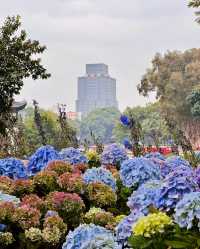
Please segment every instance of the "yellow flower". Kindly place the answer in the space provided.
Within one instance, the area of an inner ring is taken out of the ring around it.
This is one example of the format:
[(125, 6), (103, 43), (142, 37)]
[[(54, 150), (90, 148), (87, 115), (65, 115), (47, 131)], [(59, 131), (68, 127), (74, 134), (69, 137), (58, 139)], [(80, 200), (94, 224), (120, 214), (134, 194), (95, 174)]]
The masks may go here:
[(163, 212), (159, 212), (157, 213), (149, 214), (148, 216), (140, 218), (136, 224), (134, 225), (132, 230), (133, 230), (134, 235), (139, 236), (150, 237), (155, 234), (158, 233), (163, 233), (164, 231), (165, 226), (172, 225), (172, 219), (164, 213)]

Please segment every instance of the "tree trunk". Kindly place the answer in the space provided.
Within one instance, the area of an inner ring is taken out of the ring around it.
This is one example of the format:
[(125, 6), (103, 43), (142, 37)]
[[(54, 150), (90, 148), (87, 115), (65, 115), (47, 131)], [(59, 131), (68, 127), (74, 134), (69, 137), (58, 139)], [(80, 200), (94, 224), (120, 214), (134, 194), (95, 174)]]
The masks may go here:
[(194, 149), (195, 149), (200, 146), (200, 120), (188, 120), (190, 121), (186, 121), (182, 123), (182, 127), (181, 127), (187, 138), (188, 138), (192, 145)]

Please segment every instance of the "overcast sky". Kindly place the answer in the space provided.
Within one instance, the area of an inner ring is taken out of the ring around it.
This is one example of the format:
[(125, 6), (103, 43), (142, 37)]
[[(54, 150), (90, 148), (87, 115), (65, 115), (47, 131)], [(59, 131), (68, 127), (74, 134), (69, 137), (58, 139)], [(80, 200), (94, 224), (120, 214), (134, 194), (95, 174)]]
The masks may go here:
[(154, 55), (157, 51), (162, 53), (168, 50), (183, 50), (200, 46), (200, 27), (194, 21), (193, 10), (187, 8), (187, 0), (151, 0), (0, 0), (0, 21), (1, 25), (6, 16), (20, 14), (22, 18), (23, 26), (27, 31), (30, 38), (38, 40), (48, 48), (43, 57), (43, 63), (52, 74), (51, 78), (45, 81), (37, 81), (27, 80), (22, 92), (20, 98), (26, 98), (29, 102), (34, 98), (44, 107), (52, 107), (58, 102), (67, 104), (70, 110), (75, 110), (75, 100), (77, 96), (77, 77), (85, 74), (85, 64), (102, 62), (109, 65), (110, 72), (111, 76), (117, 78), (117, 97), (122, 111), (126, 106), (134, 106), (147, 103), (149, 100), (138, 95), (136, 87)]

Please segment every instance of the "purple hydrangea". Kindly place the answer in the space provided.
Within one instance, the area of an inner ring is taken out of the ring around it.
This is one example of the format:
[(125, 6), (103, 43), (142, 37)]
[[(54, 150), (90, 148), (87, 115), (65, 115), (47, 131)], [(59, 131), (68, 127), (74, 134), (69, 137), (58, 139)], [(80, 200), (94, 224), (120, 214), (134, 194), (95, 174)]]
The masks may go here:
[(161, 160), (157, 158), (151, 157), (153, 158), (148, 159), (150, 160), (156, 165), (160, 168), (161, 174), (161, 175), (164, 179), (173, 169), (172, 165), (166, 162), (168, 161), (164, 160)]
[(66, 242), (63, 244), (62, 249), (113, 249), (120, 249), (120, 247), (116, 241), (114, 236), (112, 232), (102, 227), (94, 225), (94, 224), (87, 225), (83, 224), (85, 225), (81, 225), (74, 230), (73, 232), (69, 232), (69, 233), (66, 238)]
[(183, 197), (183, 199), (178, 202), (175, 209), (175, 216), (174, 214), (175, 222), (182, 228), (184, 228), (191, 229), (194, 224), (194, 221), (198, 221), (198, 226), (200, 231), (200, 192), (192, 192), (187, 194), (186, 193)]
[(143, 157), (139, 157), (137, 158), (129, 159), (123, 162), (121, 166), (120, 173), (120, 177), (124, 186), (129, 187), (137, 187), (150, 180), (160, 180), (161, 176), (159, 167), (155, 165), (152, 161)]
[(138, 220), (140, 218), (145, 215), (141, 214), (143, 213), (137, 212), (132, 212), (129, 216), (125, 217), (117, 226), (115, 230), (116, 230), (116, 234), (118, 243), (122, 245), (123, 246), (125, 246), (127, 243), (128, 238), (131, 236), (132, 232), (132, 228), (133, 226)]
[(87, 184), (96, 182), (100, 182), (105, 184), (109, 186), (115, 191), (116, 191), (116, 181), (111, 172), (101, 167), (99, 168), (95, 168), (87, 169), (83, 176), (84, 182)]
[(157, 159), (164, 161), (165, 161), (165, 158), (161, 153), (157, 152), (152, 152), (147, 154), (143, 157), (150, 159), (154, 158)]
[(73, 165), (80, 164), (84, 164), (88, 162), (87, 158), (81, 153), (79, 149), (76, 149), (71, 147), (69, 148), (62, 149), (60, 153), (59, 152), (60, 158), (60, 159), (65, 161)]
[(183, 166), (172, 172), (165, 178), (161, 187), (160, 196), (157, 206), (162, 210), (170, 211), (170, 210), (175, 208), (176, 204), (183, 198), (184, 194), (193, 192), (199, 189), (198, 185), (193, 176), (193, 174), (192, 170), (187, 167)]
[(57, 151), (51, 146), (47, 145), (48, 146), (43, 146), (41, 147), (32, 155), (28, 164), (28, 174), (31, 176), (33, 176), (45, 168), (49, 162), (53, 160), (57, 160), (59, 159), (59, 155)]
[(105, 149), (104, 150), (101, 157), (101, 161), (103, 165), (108, 165), (108, 164), (112, 165), (116, 165), (116, 166), (120, 164), (125, 160), (128, 159), (126, 152), (124, 148), (122, 148), (116, 144), (111, 144)]
[(127, 204), (129, 208), (130, 208), (132, 212), (140, 212), (146, 215), (149, 213), (149, 209), (152, 205), (152, 207), (156, 207), (159, 197), (160, 193), (161, 181), (157, 180), (152, 180), (154, 181), (149, 181), (145, 183), (135, 191), (133, 193), (129, 198)]
[(50, 210), (48, 210), (45, 215), (45, 218), (50, 217), (58, 216), (59, 215), (58, 212)]
[(0, 159), (0, 174), (1, 176), (5, 176), (9, 177), (13, 179), (22, 179), (27, 178), (27, 173), (23, 163), (22, 162), (22, 161), (15, 158), (8, 158), (4, 159)]

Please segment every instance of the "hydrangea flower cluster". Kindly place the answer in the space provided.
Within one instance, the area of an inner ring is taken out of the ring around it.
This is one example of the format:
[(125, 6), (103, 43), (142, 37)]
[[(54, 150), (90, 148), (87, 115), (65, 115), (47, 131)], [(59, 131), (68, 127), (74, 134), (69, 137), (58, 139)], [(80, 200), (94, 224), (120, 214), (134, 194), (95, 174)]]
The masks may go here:
[(197, 183), (199, 186), (200, 188), (200, 166), (198, 167), (197, 168), (194, 173), (195, 178), (197, 182)]
[(182, 165), (186, 166), (191, 167), (188, 161), (185, 160), (179, 156), (171, 156), (173, 157), (169, 157), (167, 160), (167, 163), (172, 164), (174, 168), (176, 168), (180, 166), (184, 166)]
[(59, 154), (61, 160), (65, 160), (64, 161), (69, 163), (73, 165), (79, 164), (83, 164), (87, 163), (88, 160), (87, 159), (80, 151), (81, 150), (77, 149), (70, 147), (71, 148), (66, 148), (61, 150)]
[(120, 173), (120, 177), (124, 186), (128, 187), (132, 187), (139, 186), (144, 183), (150, 180), (159, 180), (161, 177), (160, 170), (152, 161), (147, 159), (143, 157), (137, 157), (139, 158), (135, 158), (124, 161), (121, 166)]
[(193, 222), (196, 220), (198, 221), (198, 226), (200, 231), (200, 192), (192, 192), (188, 194), (186, 194), (184, 195), (182, 200), (180, 200), (177, 204), (175, 209), (175, 213), (174, 218), (175, 216), (175, 222), (182, 228), (184, 228), (191, 229), (194, 224)]
[(5, 246), (7, 246), (13, 243), (14, 241), (14, 239), (12, 233), (8, 232), (0, 232), (0, 245)]
[(59, 155), (57, 151), (51, 146), (47, 145), (48, 146), (43, 146), (41, 147), (32, 155), (28, 164), (28, 172), (29, 176), (33, 176), (37, 173), (44, 169), (50, 161), (54, 160), (58, 160), (59, 159)]
[(156, 165), (159, 167), (161, 172), (161, 175), (164, 179), (172, 170), (173, 172), (173, 168), (172, 165), (165, 160), (161, 160), (155, 157), (152, 157), (148, 159), (150, 160)]
[(123, 144), (126, 149), (131, 150), (132, 150), (133, 147), (129, 139), (128, 138), (124, 138), (123, 140)]
[(5, 194), (0, 191), (0, 202), (11, 202), (15, 205), (18, 206), (20, 203), (20, 199), (16, 197), (11, 195)]
[(101, 157), (101, 161), (103, 165), (105, 165), (109, 164), (118, 166), (120, 164), (125, 160), (128, 159), (125, 149), (122, 148), (116, 144), (112, 144), (105, 148), (104, 150)]
[(117, 240), (120, 244), (124, 245), (126, 244), (128, 239), (131, 235), (132, 233), (132, 229), (133, 225), (137, 222), (139, 218), (143, 217), (143, 214), (139, 212), (133, 212), (128, 216), (126, 217), (120, 222), (116, 228), (116, 232)]
[(109, 186), (115, 191), (116, 191), (116, 181), (111, 172), (101, 167), (102, 168), (93, 168), (89, 169), (84, 173), (83, 177), (84, 181), (86, 184), (99, 182), (102, 183), (103, 183)]
[(27, 173), (25, 168), (21, 160), (19, 160), (15, 158), (7, 158), (5, 159), (0, 159), (0, 175), (2, 176), (6, 176), (12, 179), (20, 179), (27, 178)]
[(124, 115), (121, 115), (120, 120), (123, 125), (129, 127), (131, 124), (131, 122), (128, 116)]
[(192, 192), (198, 190), (198, 186), (195, 180), (192, 176), (192, 171), (183, 166), (184, 167), (180, 167), (177, 170), (172, 172), (165, 178), (161, 187), (160, 193), (160, 197), (158, 201), (158, 207), (162, 210), (170, 211), (170, 209), (174, 209), (177, 203), (183, 198), (184, 194)]
[(165, 158), (161, 153), (157, 152), (150, 152), (152, 153), (147, 153), (144, 157), (149, 159), (154, 158), (164, 161), (165, 159)]
[(62, 249), (78, 249), (76, 248), (83, 249), (118, 249), (119, 247), (117, 243), (115, 241), (114, 235), (108, 230), (102, 227), (91, 224), (89, 225), (81, 225), (72, 232), (69, 232), (69, 233), (66, 238), (66, 242), (63, 244)]
[(148, 216), (140, 218), (133, 226), (133, 232), (135, 236), (143, 236), (148, 238), (149, 237), (153, 236), (158, 233), (163, 233), (165, 227), (173, 224), (172, 219), (164, 213), (160, 212), (158, 213), (149, 214)]
[(147, 215), (149, 212), (149, 208), (152, 207), (156, 207), (160, 192), (161, 182), (157, 180), (152, 180), (154, 181), (149, 181), (140, 186), (137, 191), (134, 191), (132, 195), (129, 197), (127, 205), (132, 210), (130, 211), (139, 212), (137, 211), (144, 213), (142, 214)]

